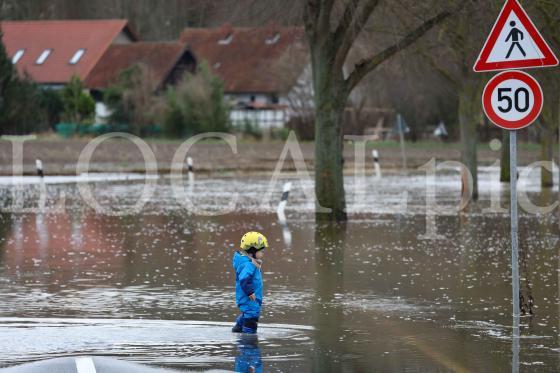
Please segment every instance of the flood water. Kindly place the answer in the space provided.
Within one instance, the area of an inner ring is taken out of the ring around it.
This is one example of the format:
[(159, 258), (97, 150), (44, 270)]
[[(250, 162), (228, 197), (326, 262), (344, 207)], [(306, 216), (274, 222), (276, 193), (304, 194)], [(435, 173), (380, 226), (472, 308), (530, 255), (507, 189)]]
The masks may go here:
[[(559, 212), (537, 215), (520, 212), (520, 259), (521, 291), (525, 299), (533, 298), (532, 315), (522, 316), (519, 354), (512, 352), (509, 199), (507, 186), (496, 183), (497, 169), (482, 169), (480, 179), (481, 199), (463, 212), (452, 211), (461, 198), (458, 174), (437, 176), (437, 203), (450, 207), (435, 218), (438, 238), (426, 237), (425, 177), (419, 174), (385, 176), (380, 180), (368, 178), (348, 198), (350, 221), (345, 225), (315, 226), (312, 201), (307, 200), (297, 180), (286, 209), (288, 227), (279, 224), (273, 209), (282, 192), (282, 182), (275, 184), (269, 209), (260, 203), (269, 185), (269, 177), (198, 177), (190, 193), (194, 206), (214, 212), (227, 206), (234, 194), (239, 194), (233, 212), (217, 216), (194, 215), (175, 198), (168, 177), (159, 178), (154, 193), (139, 214), (119, 216), (98, 213), (84, 204), (72, 179), (45, 184), (47, 211), (0, 214), (0, 367), (61, 356), (100, 355), (179, 370), (240, 369), (246, 360), (259, 361), (265, 371), (512, 371), (559, 371)], [(265, 300), (257, 341), (248, 345), (229, 331), (236, 315), (232, 255), (242, 234), (250, 229), (264, 232), (271, 244), (264, 261)], [(99, 180), (89, 183), (99, 204), (115, 209), (133, 205), (143, 190), (142, 180)], [(557, 190), (540, 192), (538, 175), (521, 187), (536, 205), (546, 205), (558, 200)], [(41, 183), (23, 182), (21, 194), (25, 207), (37, 206)], [(505, 212), (486, 212), (492, 192), (499, 196)], [(0, 185), (3, 208), (12, 204), (10, 183)], [(52, 211), (64, 193), (64, 207)], [(354, 190), (353, 178), (347, 178), (347, 191)], [(408, 192), (404, 209), (402, 192)]]

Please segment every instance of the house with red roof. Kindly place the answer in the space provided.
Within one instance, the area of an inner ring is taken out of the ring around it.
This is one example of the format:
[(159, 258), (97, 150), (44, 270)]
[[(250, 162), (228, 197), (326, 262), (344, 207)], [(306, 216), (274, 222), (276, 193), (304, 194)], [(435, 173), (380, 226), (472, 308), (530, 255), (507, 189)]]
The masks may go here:
[(117, 82), (121, 71), (136, 64), (143, 64), (154, 81), (156, 89), (163, 89), (166, 85), (176, 83), (186, 70), (195, 71), (196, 60), (184, 43), (174, 42), (167, 43), (151, 42), (142, 42), (126, 20), (40, 20), (36, 21), (2, 21), (0, 25), (3, 35), (2, 39), (8, 54), (20, 75), (25, 75), (42, 86), (57, 89), (68, 83), (73, 75), (79, 76), (96, 101), (97, 121), (101, 121), (109, 114), (102, 102), (102, 93), (104, 89)]
[(155, 82), (156, 90), (160, 90), (171, 84), (176, 84), (181, 78), (185, 72), (194, 72), (196, 65), (196, 61), (193, 54), (187, 49), (185, 43), (173, 42), (133, 42), (135, 43), (111, 45), (89, 74), (85, 80), (85, 85), (92, 90), (102, 90), (118, 81), (120, 72), (136, 64), (142, 64), (148, 69), (149, 77)]
[(185, 44), (177, 42), (134, 42), (125, 44), (114, 44), (109, 47), (88, 75), (84, 82), (97, 103), (97, 122), (103, 122), (110, 114), (103, 103), (103, 90), (112, 85), (118, 83), (120, 74), (124, 70), (135, 65), (142, 65), (145, 69), (146, 74), (145, 79), (149, 80), (148, 84), (154, 87), (155, 92), (162, 91), (166, 86), (177, 84), (186, 71), (194, 72), (196, 68), (196, 61), (192, 53), (187, 49)]
[(138, 37), (125, 20), (39, 20), (37, 21), (1, 21), (0, 25), (3, 35), (3, 43), (12, 62), (20, 74), (26, 74), (34, 81), (44, 86), (58, 87), (68, 83), (73, 75), (78, 75), (84, 82), (110, 46), (127, 44), (139, 41)]
[(185, 42), (195, 55), (199, 63), (206, 61), (212, 73), (223, 79), (225, 93), (234, 105), (231, 115), (232, 122), (240, 124), (247, 120), (258, 123), (262, 127), (281, 127), (298, 108), (312, 107), (312, 90), (308, 48), (303, 27), (288, 27), (272, 25), (254, 28), (246, 27), (233, 27), (226, 25), (218, 28), (185, 28), (181, 34), (180, 41)]
[(186, 71), (194, 72), (198, 63), (206, 60), (211, 72), (223, 80), (226, 97), (233, 103), (231, 118), (235, 125), (250, 121), (262, 127), (281, 127), (300, 108), (308, 109), (312, 104), (311, 72), (305, 34), (302, 27), (284, 27), (273, 25), (255, 28), (225, 26), (217, 28), (186, 28), (177, 42), (142, 42), (126, 20), (38, 20), (34, 21), (0, 21), (6, 51), (20, 74), (26, 75), (44, 87), (59, 88), (68, 83), (73, 75), (79, 76), (96, 101), (97, 121), (109, 114), (102, 102), (102, 93), (104, 89), (117, 82), (121, 71), (136, 64), (144, 65), (155, 83), (156, 91), (164, 89), (168, 84), (175, 84)]

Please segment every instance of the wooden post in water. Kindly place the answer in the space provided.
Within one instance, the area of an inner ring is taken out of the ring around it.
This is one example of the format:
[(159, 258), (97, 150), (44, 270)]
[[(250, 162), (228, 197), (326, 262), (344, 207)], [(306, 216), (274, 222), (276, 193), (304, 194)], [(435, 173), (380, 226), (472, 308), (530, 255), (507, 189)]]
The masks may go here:
[(374, 167), (376, 178), (381, 178), (381, 171), (379, 161), (379, 154), (377, 150), (375, 149), (373, 150), (372, 151), (372, 155), (374, 163)]
[(407, 166), (406, 152), (404, 138), (405, 124), (401, 114), (397, 114), (397, 123), (399, 135), (401, 152), (402, 160), (402, 166), (404, 171), (406, 172)]

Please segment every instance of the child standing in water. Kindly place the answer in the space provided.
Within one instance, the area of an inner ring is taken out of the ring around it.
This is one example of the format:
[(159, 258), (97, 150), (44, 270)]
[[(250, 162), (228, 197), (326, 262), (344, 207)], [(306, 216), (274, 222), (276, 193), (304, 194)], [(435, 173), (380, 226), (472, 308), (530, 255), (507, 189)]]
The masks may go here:
[(268, 243), (266, 237), (258, 232), (248, 232), (241, 238), (240, 250), (235, 252), (233, 259), (233, 266), (235, 270), (236, 280), (236, 303), (241, 312), (231, 332), (256, 334), (262, 303), (262, 294), (263, 284), (261, 272), (262, 259), (264, 255), (263, 249), (268, 248)]

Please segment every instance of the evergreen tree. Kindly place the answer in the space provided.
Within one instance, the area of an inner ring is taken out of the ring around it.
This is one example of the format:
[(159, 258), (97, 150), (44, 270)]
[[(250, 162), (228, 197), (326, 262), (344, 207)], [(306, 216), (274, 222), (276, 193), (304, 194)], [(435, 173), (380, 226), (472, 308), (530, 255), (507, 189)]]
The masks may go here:
[(39, 95), (40, 91), (36, 84), (27, 77), (20, 78), (8, 55), (2, 40), (2, 33), (0, 29), (0, 133), (5, 134), (24, 134), (44, 129), (44, 122), (42, 114), (42, 109), (39, 104)]
[(68, 84), (64, 88), (61, 93), (62, 100), (64, 107), (64, 115), (63, 113), (64, 120), (79, 124), (84, 124), (93, 120), (95, 113), (95, 102), (91, 96), (84, 91), (84, 86), (81, 80), (78, 76), (73, 76)]
[(9, 128), (11, 119), (11, 112), (9, 103), (9, 99), (12, 95), (15, 83), (17, 79), (17, 73), (11, 61), (8, 56), (2, 40), (3, 35), (0, 28), (0, 128), (3, 133)]
[(43, 114), (42, 118), (46, 128), (54, 128), (56, 124), (60, 122), (61, 113), (63, 112), (64, 108), (64, 103), (58, 90), (52, 89), (41, 89), (39, 96), (39, 105), (42, 110)]

